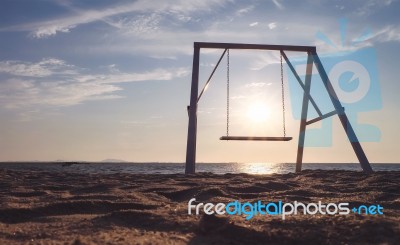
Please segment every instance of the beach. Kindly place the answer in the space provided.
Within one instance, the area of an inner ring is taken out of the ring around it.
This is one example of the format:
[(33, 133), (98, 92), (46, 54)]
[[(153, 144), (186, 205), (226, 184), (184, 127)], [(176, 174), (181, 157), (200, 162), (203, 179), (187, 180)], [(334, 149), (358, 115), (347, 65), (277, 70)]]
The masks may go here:
[[(361, 172), (337, 170), (305, 170), (299, 174), (294, 173), (261, 175), (243, 174), (225, 174), (199, 173), (194, 175), (174, 174), (146, 174), (116, 173), (108, 174), (0, 169), (0, 244), (263, 244), (397, 244), (400, 240), (400, 171), (384, 171), (366, 175)], [(236, 200), (253, 203), (259, 200), (271, 202), (336, 203), (347, 202), (350, 207), (364, 205), (380, 205), (383, 209), (383, 214), (359, 214), (351, 212), (347, 215), (336, 214), (332, 215), (289, 215), (284, 219), (278, 215), (256, 215), (249, 220), (243, 215), (222, 215), (188, 214), (188, 203), (191, 198), (196, 198), (196, 203), (228, 203)]]

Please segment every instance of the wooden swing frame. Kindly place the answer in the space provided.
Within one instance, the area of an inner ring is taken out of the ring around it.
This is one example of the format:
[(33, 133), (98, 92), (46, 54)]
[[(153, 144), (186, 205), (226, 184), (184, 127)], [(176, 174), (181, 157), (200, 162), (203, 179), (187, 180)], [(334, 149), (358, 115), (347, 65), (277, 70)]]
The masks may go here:
[[(197, 105), (205, 89), (201, 91), (200, 96), (198, 93), (200, 48), (213, 49), (224, 49), (224, 52), (206, 83), (206, 87), (211, 79), (226, 50), (233, 49), (258, 50), (272, 50), (279, 51), (297, 80), (304, 92), (303, 99), (298, 144), (296, 164), (296, 172), (300, 172), (302, 167), (306, 126), (337, 114), (348, 138), (364, 172), (369, 173), (373, 172), (368, 160), (360, 143), (340, 102), (324, 68), (314, 46), (271, 45), (257, 44), (217, 43), (202, 42), (194, 42), (194, 48), (191, 90), (190, 105), (188, 109), (189, 118), (185, 170), (186, 175), (195, 173), (196, 155), (197, 121)], [(327, 91), (335, 110), (323, 115), (310, 94), (312, 69), (313, 65), (317, 68), (318, 72)], [(306, 74), (304, 83), (300, 78), (290, 61), (286, 55), (285, 51), (303, 52), (307, 53), (307, 59)], [(235, 137), (235, 140), (261, 140), (286, 141), (291, 140), (291, 137), (258, 137), (236, 136), (224, 136), (219, 139), (226, 137)], [(308, 106), (310, 101), (319, 116), (318, 117), (307, 121)]]

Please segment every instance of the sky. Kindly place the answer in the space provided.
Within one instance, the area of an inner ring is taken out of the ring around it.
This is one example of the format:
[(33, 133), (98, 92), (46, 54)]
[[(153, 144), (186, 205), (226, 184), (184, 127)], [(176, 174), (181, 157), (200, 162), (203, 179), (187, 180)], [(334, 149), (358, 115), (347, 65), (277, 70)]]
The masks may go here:
[[(193, 52), (193, 42), (218, 42), (316, 46), (319, 55), (330, 54), (337, 60), (344, 59), (353, 53), (373, 50), (374, 56), (368, 58), (375, 78), (369, 89), (377, 96), (365, 99), (371, 106), (355, 114), (358, 123), (374, 125), (375, 138), (368, 131), (358, 130), (366, 140), (362, 144), (370, 162), (400, 162), (398, 153), (400, 88), (397, 74), (400, 54), (400, 2), (395, 0), (370, 0), (338, 1), (251, 0), (247, 1), (231, 0), (120, 1), (102, 0), (2, 0), (0, 10), (0, 161), (51, 161), (55, 160), (76, 161), (101, 161), (105, 159), (116, 159), (139, 162), (185, 162), (188, 116), (186, 107), (189, 103)], [(219, 137), (226, 134), (226, 56), (199, 104), (198, 125), (197, 162), (295, 162), (299, 127), (297, 112), (301, 105), (296, 102), (295, 90), (290, 81), (290, 72), (284, 64), (285, 111), (287, 135), (295, 138), (289, 142), (220, 142)], [(282, 136), (282, 108), (279, 53), (270, 51), (248, 51), (230, 50), (230, 135)], [(305, 147), (304, 162), (358, 162), (337, 117), (326, 120), (332, 132), (328, 135), (316, 134), (317, 145)], [(221, 54), (221, 50), (202, 50), (200, 62), (200, 89), (208, 77)], [(312, 91), (316, 97), (324, 97), (317, 84)], [(303, 54), (289, 53), (289, 58), (301, 60)], [(326, 137), (332, 139), (328, 145), (322, 145)], [(323, 127), (323, 123), (316, 123), (313, 128)], [(353, 85), (360, 85), (363, 81), (357, 80)], [(331, 110), (322, 106), (325, 114)]]

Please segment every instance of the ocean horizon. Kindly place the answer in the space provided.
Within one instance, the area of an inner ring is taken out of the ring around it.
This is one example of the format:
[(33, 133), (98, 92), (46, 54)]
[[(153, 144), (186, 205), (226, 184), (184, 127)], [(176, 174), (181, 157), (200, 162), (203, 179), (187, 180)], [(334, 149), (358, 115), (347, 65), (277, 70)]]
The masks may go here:
[[(44, 162), (34, 161), (32, 162), (0, 162), (0, 169), (41, 171), (56, 171), (76, 173), (110, 174), (119, 173), (144, 174), (180, 174), (185, 172), (185, 163), (157, 162), (96, 162), (62, 161)], [(219, 174), (224, 174), (228, 173), (233, 174), (243, 173), (252, 174), (283, 174), (295, 172), (295, 163), (243, 163), (232, 162), (228, 163), (196, 163), (196, 173), (205, 172)], [(302, 170), (335, 170), (358, 171), (362, 171), (359, 163), (303, 163)], [(400, 163), (370, 163), (374, 171), (400, 171)]]

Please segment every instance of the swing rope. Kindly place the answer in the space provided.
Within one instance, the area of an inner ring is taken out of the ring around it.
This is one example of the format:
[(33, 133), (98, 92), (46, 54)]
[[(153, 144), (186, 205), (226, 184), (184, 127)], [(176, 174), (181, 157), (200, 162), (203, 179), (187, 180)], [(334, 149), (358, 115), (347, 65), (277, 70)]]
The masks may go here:
[(229, 101), (230, 96), (229, 92), (230, 88), (230, 53), (228, 48), (227, 50), (227, 109), (226, 107), (227, 113), (227, 121), (226, 132), (226, 136), (229, 137)]

